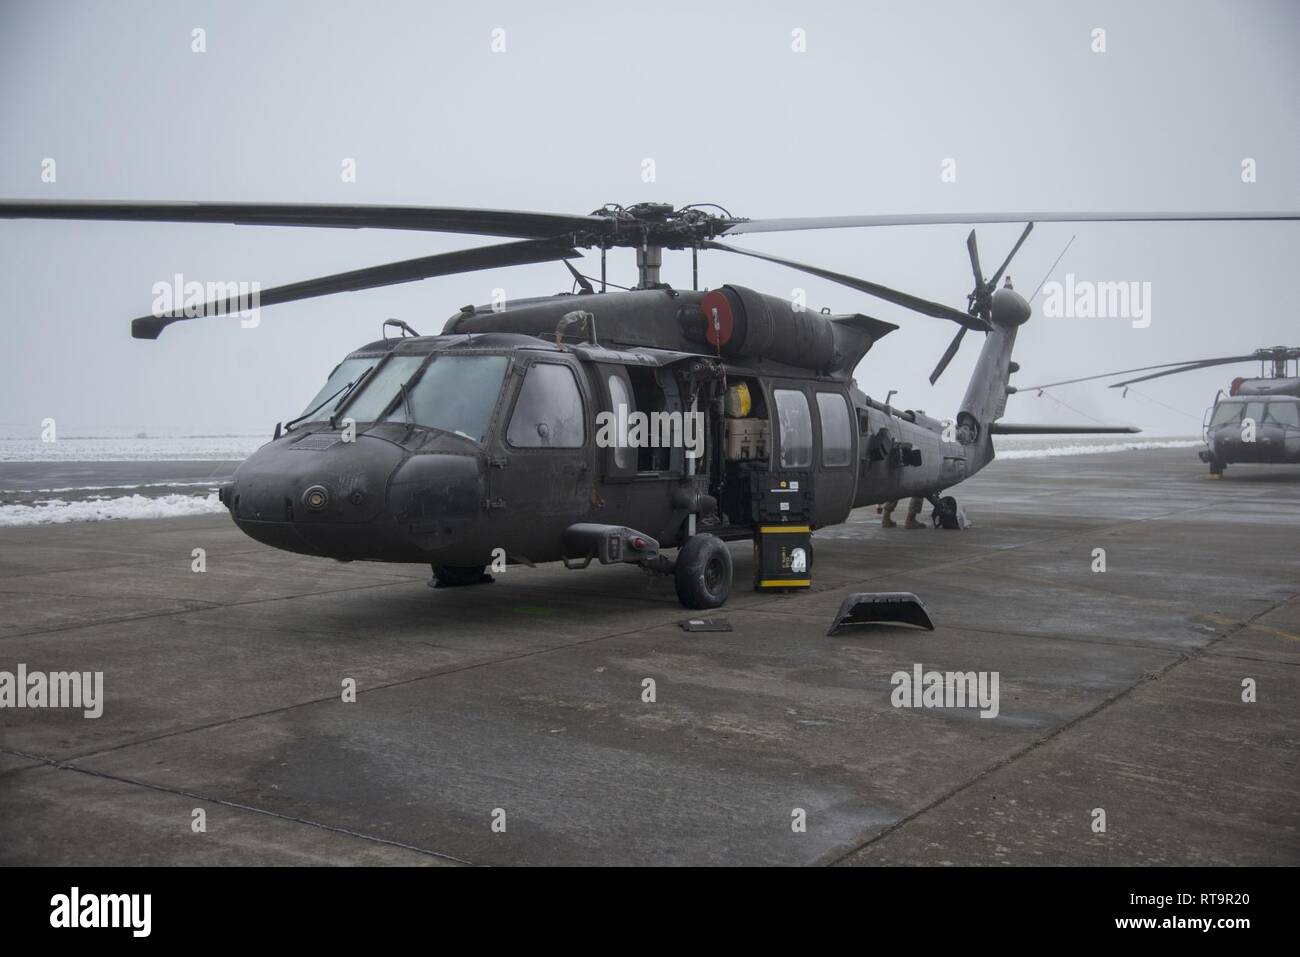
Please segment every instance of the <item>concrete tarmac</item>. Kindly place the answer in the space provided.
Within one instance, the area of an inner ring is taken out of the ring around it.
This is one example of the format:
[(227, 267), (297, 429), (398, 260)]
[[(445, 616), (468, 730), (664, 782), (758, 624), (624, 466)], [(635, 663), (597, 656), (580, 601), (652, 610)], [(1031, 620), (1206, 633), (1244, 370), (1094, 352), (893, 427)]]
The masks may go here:
[[(103, 672), (103, 716), (68, 709), (0, 709), (0, 864), (1054, 864), (1300, 864), (1300, 468), (1236, 467), (1214, 482), (1188, 449), (997, 462), (955, 492), (975, 525), (962, 532), (882, 530), (873, 508), (818, 533), (812, 592), (756, 595), (748, 544), (733, 545), (736, 573), (727, 633), (686, 633), (670, 581), (630, 567), (508, 569), (493, 585), (433, 591), (424, 567), (338, 563), (277, 552), (247, 539), (223, 516), (0, 529), (0, 670)], [(976, 708), (894, 708), (892, 675), (923, 670), (998, 673), (998, 716), (984, 719)], [(927, 603), (937, 631), (871, 625), (824, 636), (845, 593), (913, 590)], [(206, 550), (206, 572), (192, 572), (193, 549)]]

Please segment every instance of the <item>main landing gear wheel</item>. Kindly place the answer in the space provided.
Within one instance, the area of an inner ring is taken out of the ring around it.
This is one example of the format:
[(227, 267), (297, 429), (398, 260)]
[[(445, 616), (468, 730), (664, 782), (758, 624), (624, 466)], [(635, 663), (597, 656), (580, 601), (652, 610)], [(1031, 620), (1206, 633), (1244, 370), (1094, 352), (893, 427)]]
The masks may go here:
[(436, 588), (460, 587), (479, 584), (492, 583), (495, 578), (485, 573), (486, 566), (458, 566), (442, 565), (433, 567), (433, 578), (429, 585)]
[(675, 585), (679, 600), (684, 607), (692, 609), (707, 609), (721, 607), (729, 597), (733, 571), (730, 551), (722, 540), (710, 534), (698, 534), (688, 539), (679, 552), (674, 570)]

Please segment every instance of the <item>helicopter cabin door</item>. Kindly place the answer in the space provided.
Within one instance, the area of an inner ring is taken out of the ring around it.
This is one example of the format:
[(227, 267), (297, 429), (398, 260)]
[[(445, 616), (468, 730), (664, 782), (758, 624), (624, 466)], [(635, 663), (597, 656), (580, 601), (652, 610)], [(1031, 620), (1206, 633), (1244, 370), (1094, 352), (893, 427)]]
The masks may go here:
[(685, 476), (686, 412), (676, 378), (670, 369), (664, 367), (600, 362), (592, 366), (602, 412), (608, 414), (607, 427), (598, 433), (597, 450), (601, 480), (599, 487), (600, 504), (596, 514), (607, 516), (591, 520), (624, 525), (640, 529), (665, 544), (674, 543), (682, 520), (672, 506), (673, 493)]
[(813, 476), (813, 526), (819, 527), (843, 522), (851, 509), (856, 486), (856, 432), (850, 403), (844, 387), (832, 381), (818, 382), (775, 380), (771, 384), (774, 433), (777, 437), (775, 453), (776, 467), (782, 470), (808, 470)]
[(568, 357), (541, 355), (516, 365), (511, 378), (517, 385), (499, 436), (506, 455), (503, 467), (489, 469), (493, 500), (488, 504), (503, 509), (510, 517), (511, 539), (520, 542), (519, 554), (535, 560), (547, 560), (554, 552), (557, 556), (567, 526), (586, 520), (592, 503), (594, 441), (590, 424), (592, 403), (580, 368)]

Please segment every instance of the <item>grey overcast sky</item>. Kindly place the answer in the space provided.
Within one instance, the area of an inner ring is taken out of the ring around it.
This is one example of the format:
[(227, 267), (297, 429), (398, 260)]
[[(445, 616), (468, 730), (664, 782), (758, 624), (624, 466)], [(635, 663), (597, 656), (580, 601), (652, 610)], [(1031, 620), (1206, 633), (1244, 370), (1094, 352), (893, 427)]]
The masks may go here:
[[(0, 2), (0, 196), (19, 198), (417, 203), (586, 213), (609, 201), (716, 202), (749, 217), (928, 211), (1300, 209), (1300, 4), (1295, 2), (771, 2), (702, 0), (436, 3), (348, 2)], [(3, 324), (0, 433), (33, 436), (51, 415), (65, 436), (101, 431), (200, 433), (267, 430), (299, 409), (336, 361), (395, 316), (433, 333), (461, 304), (567, 290), (561, 263), (447, 278), (266, 308), (256, 330), (229, 319), (186, 322), (151, 343), (130, 339), (128, 319), (149, 312), (154, 283), (172, 278), (279, 283), (477, 244), (476, 238), (396, 232), (197, 225), (0, 221), (0, 320)], [(1296, 287), (1300, 223), (1039, 225), (1011, 269), (1018, 288), (1031, 292), (1073, 234), (1078, 236), (1052, 278), (1151, 282), (1151, 325), (1141, 330), (1125, 319), (1050, 319), (1036, 313), (1018, 343), (1021, 383), (1300, 342)], [(801, 286), (812, 306), (867, 313), (900, 324), (856, 370), (865, 391), (940, 415), (956, 409), (981, 338), (974, 335), (936, 388), (925, 381), (955, 328), (774, 265), (713, 253), (702, 259), (702, 284), (739, 283), (784, 296)], [(734, 241), (962, 306), (971, 284), (961, 225), (768, 234)], [(1195, 432), (1213, 394), (1248, 366), (1216, 369), (1150, 384), (1126, 399), (1097, 385), (1063, 389), (1059, 397), (1084, 414), (1165, 432)], [(1012, 397), (1008, 420), (1086, 421), (1045, 398)], [(1020, 226), (979, 227), (984, 263), (1000, 261)], [(689, 287), (689, 256), (667, 253), (665, 279)], [(631, 251), (612, 253), (612, 280), (634, 280)], [(1242, 182), (1242, 159), (1256, 160), (1257, 182)], [(956, 160), (957, 182), (940, 181), (945, 158)], [(206, 53), (191, 52), (193, 29), (206, 31)], [(344, 159), (356, 159), (356, 183), (341, 181)], [(56, 182), (41, 181), (44, 159), (55, 159)], [(642, 182), (643, 159), (655, 160), (656, 182)], [(1106, 52), (1093, 52), (1093, 29), (1105, 29)], [(793, 52), (793, 30), (805, 30), (807, 52)], [(504, 30), (506, 52), (492, 52), (493, 30)]]

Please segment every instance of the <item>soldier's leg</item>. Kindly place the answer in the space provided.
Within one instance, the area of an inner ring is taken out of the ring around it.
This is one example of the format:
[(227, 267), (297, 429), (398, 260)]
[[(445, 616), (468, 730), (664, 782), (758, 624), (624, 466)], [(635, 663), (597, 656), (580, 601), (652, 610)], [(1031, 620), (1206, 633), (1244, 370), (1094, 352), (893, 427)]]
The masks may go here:
[(881, 523), (883, 528), (895, 528), (897, 523), (893, 520), (892, 513), (898, 504), (897, 500), (886, 502), (882, 504), (882, 521)]
[(904, 527), (910, 529), (917, 529), (927, 527), (917, 519), (925, 502), (923, 497), (918, 496), (911, 499), (909, 503), (906, 521)]

